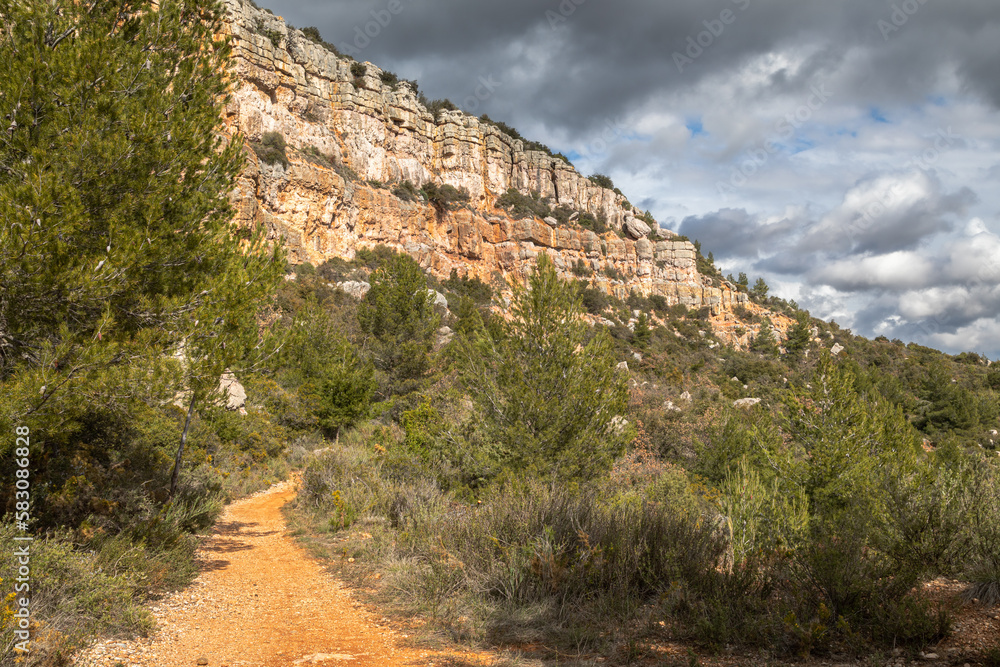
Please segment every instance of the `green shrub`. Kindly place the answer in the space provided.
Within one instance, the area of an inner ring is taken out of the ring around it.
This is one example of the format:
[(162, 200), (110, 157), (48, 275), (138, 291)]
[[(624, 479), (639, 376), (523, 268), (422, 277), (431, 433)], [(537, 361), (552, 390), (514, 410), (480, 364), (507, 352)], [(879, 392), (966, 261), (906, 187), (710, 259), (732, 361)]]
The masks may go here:
[(434, 183), (430, 182), (423, 186), (422, 190), (429, 202), (441, 209), (449, 209), (458, 204), (463, 204), (468, 202), (470, 198), (468, 191), (464, 188), (457, 188), (449, 184), (438, 185)]
[(603, 269), (603, 273), (612, 281), (626, 281), (626, 274), (612, 264), (606, 264)]
[(493, 296), (493, 291), (491, 287), (477, 277), (459, 276), (456, 269), (452, 269), (449, 278), (442, 282), (442, 287), (459, 295), (470, 298), (474, 303), (481, 306), (490, 304)]
[[(602, 214), (595, 216), (588, 212), (582, 212), (577, 221), (582, 228), (587, 229), (597, 234), (604, 234), (609, 230), (605, 216)], [(603, 252), (606, 256), (606, 247)]]
[(987, 373), (986, 380), (989, 387), (995, 391), (1000, 391), (1000, 368), (993, 367)]
[(497, 199), (496, 206), (507, 210), (511, 217), (515, 219), (533, 218), (534, 217), (542, 218), (550, 216), (552, 211), (546, 200), (542, 200), (538, 192), (527, 195), (512, 187)]
[(302, 28), (301, 32), (304, 36), (311, 41), (321, 46), (338, 57), (342, 55), (336, 47), (331, 43), (325, 41), (321, 36), (318, 28), (313, 26)]
[(302, 154), (306, 156), (311, 161), (327, 168), (333, 168), (333, 161), (327, 156), (321, 153), (317, 147), (313, 145), (311, 145), (302, 150)]
[(443, 111), (458, 111), (458, 107), (448, 99), (439, 99), (431, 101), (426, 100), (422, 95), (421, 98), (421, 102), (434, 117), (436, 120), (440, 117)]
[(263, 134), (260, 144), (252, 144), (254, 151), (262, 162), (269, 165), (280, 164), (287, 169), (289, 165), (286, 152), (286, 143), (283, 135), (279, 132), (268, 132)]
[(282, 32), (265, 27), (264, 22), (258, 21), (255, 27), (255, 31), (256, 33), (266, 37), (272, 44), (275, 49), (279, 48), (283, 37)]
[(661, 316), (665, 316), (669, 311), (669, 307), (666, 298), (660, 295), (651, 294), (648, 298), (651, 309)]
[(353, 62), (350, 67), (350, 71), (352, 75), (356, 80), (365, 77), (367, 73), (367, 64), (359, 62)]
[(611, 190), (614, 190), (614, 185), (611, 178), (603, 174), (595, 174), (588, 177), (591, 182), (600, 187)]
[(405, 201), (418, 201), (422, 199), (422, 197), (419, 189), (408, 180), (404, 180), (395, 187), (392, 191), (395, 196)]
[(579, 277), (592, 277), (594, 273), (593, 269), (582, 259), (578, 259), (573, 265), (572, 270), (573, 274)]
[[(142, 546), (116, 541), (95, 552), (85, 553), (75, 550), (71, 536), (61, 533), (32, 541), (31, 546), (31, 617), (37, 627), (32, 636), (32, 655), (48, 656), (58, 664), (97, 635), (128, 637), (147, 633), (153, 629), (154, 621), (140, 603), (139, 594), (149, 582), (148, 575), (157, 566), (147, 562), (147, 554)], [(4, 635), (0, 646), (0, 663), (15, 664), (16, 655), (13, 650), (12, 620), (4, 612), (0, 617), (0, 631)], [(5, 549), (0, 555), (0, 578), (6, 583), (16, 580), (17, 562), (12, 549)], [(18, 544), (12, 540), (19, 533), (11, 524), (0, 524), (0, 537), (6, 545)], [(5, 601), (0, 598), (0, 612)]]
[(581, 304), (586, 311), (593, 315), (600, 315), (606, 310), (610, 303), (606, 294), (600, 290), (595, 288), (587, 287), (581, 282), (578, 287), (579, 291)]

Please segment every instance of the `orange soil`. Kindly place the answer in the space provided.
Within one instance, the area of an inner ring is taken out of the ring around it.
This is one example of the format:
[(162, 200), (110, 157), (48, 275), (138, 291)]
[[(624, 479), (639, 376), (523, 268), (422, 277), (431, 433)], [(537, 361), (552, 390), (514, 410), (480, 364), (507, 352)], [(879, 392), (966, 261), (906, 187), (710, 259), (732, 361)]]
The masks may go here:
[[(157, 630), (151, 638), (133, 641), (104, 640), (79, 655), (74, 663), (81, 667), (186, 667), (205, 663), (211, 667), (280, 667), (302, 665), (367, 667), (440, 664), (448, 654), (400, 646), (405, 635), (384, 626), (378, 617), (365, 610), (288, 535), (280, 508), (295, 496), (294, 483), (286, 482), (258, 495), (229, 505), (199, 553), (203, 571), (192, 587), (167, 598), (152, 608), (157, 620)], [(477, 656), (462, 656), (466, 660), (478, 664)]]

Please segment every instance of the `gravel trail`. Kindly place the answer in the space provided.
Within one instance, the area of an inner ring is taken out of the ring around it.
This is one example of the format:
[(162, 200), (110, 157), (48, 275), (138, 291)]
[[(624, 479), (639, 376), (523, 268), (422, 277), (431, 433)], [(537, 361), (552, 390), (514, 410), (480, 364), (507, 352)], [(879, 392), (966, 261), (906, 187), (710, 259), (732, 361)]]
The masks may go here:
[[(181, 667), (204, 665), (211, 667), (277, 667), (349, 665), (355, 667), (441, 664), (446, 654), (400, 646), (403, 636), (352, 599), (351, 593), (300, 548), (288, 533), (280, 508), (296, 495), (294, 482), (287, 482), (228, 506), (198, 553), (203, 570), (192, 586), (157, 602), (151, 609), (157, 621), (157, 630), (148, 638), (129, 641), (103, 640), (78, 655), (74, 663), (80, 667)], [(474, 665), (476, 656), (464, 656)]]

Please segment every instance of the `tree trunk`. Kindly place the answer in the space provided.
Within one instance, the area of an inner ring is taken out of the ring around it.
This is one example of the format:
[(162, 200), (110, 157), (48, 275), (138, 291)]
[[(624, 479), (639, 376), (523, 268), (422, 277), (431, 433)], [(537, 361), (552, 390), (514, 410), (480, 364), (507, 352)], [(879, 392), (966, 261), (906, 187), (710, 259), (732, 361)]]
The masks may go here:
[(179, 476), (187, 435), (191, 421), (196, 397), (196, 392), (192, 391), (192, 395), (184, 426), (171, 477), (170, 487), (168, 497), (172, 498), (176, 490), (178, 484)]

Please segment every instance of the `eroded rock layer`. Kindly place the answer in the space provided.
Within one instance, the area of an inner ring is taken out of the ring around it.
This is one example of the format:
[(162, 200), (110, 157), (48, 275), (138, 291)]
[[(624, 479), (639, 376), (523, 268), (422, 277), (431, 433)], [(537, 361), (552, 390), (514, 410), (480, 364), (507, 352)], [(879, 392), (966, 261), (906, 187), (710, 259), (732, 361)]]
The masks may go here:
[[(383, 244), (408, 252), (437, 277), (447, 277), (453, 270), (487, 280), (524, 279), (540, 252), (548, 252), (562, 271), (590, 274), (601, 289), (625, 297), (630, 290), (694, 307), (710, 306), (717, 315), (746, 302), (746, 296), (697, 273), (695, 246), (665, 230), (649, 231), (622, 194), (596, 185), (563, 160), (540, 151), (531, 150), (496, 127), (460, 111), (443, 111), (436, 117), (423, 106), (409, 83), (384, 84), (381, 69), (368, 63), (363, 76), (355, 76), (350, 59), (342, 58), (287, 27), (283, 20), (240, 0), (228, 0), (237, 79), (226, 113), (227, 126), (250, 142), (260, 142), (266, 132), (279, 132), (287, 142), (288, 167), (251, 160), (234, 194), (240, 224), (264, 224), (274, 239), (284, 239), (291, 261), (319, 263), (331, 257), (351, 258), (358, 249)], [(563, 206), (605, 220), (611, 231), (598, 235), (573, 223), (560, 226), (551, 219), (513, 219), (494, 204), (509, 188), (550, 199), (553, 206)], [(392, 194), (393, 183), (448, 184), (469, 192), (469, 203), (456, 211)]]

